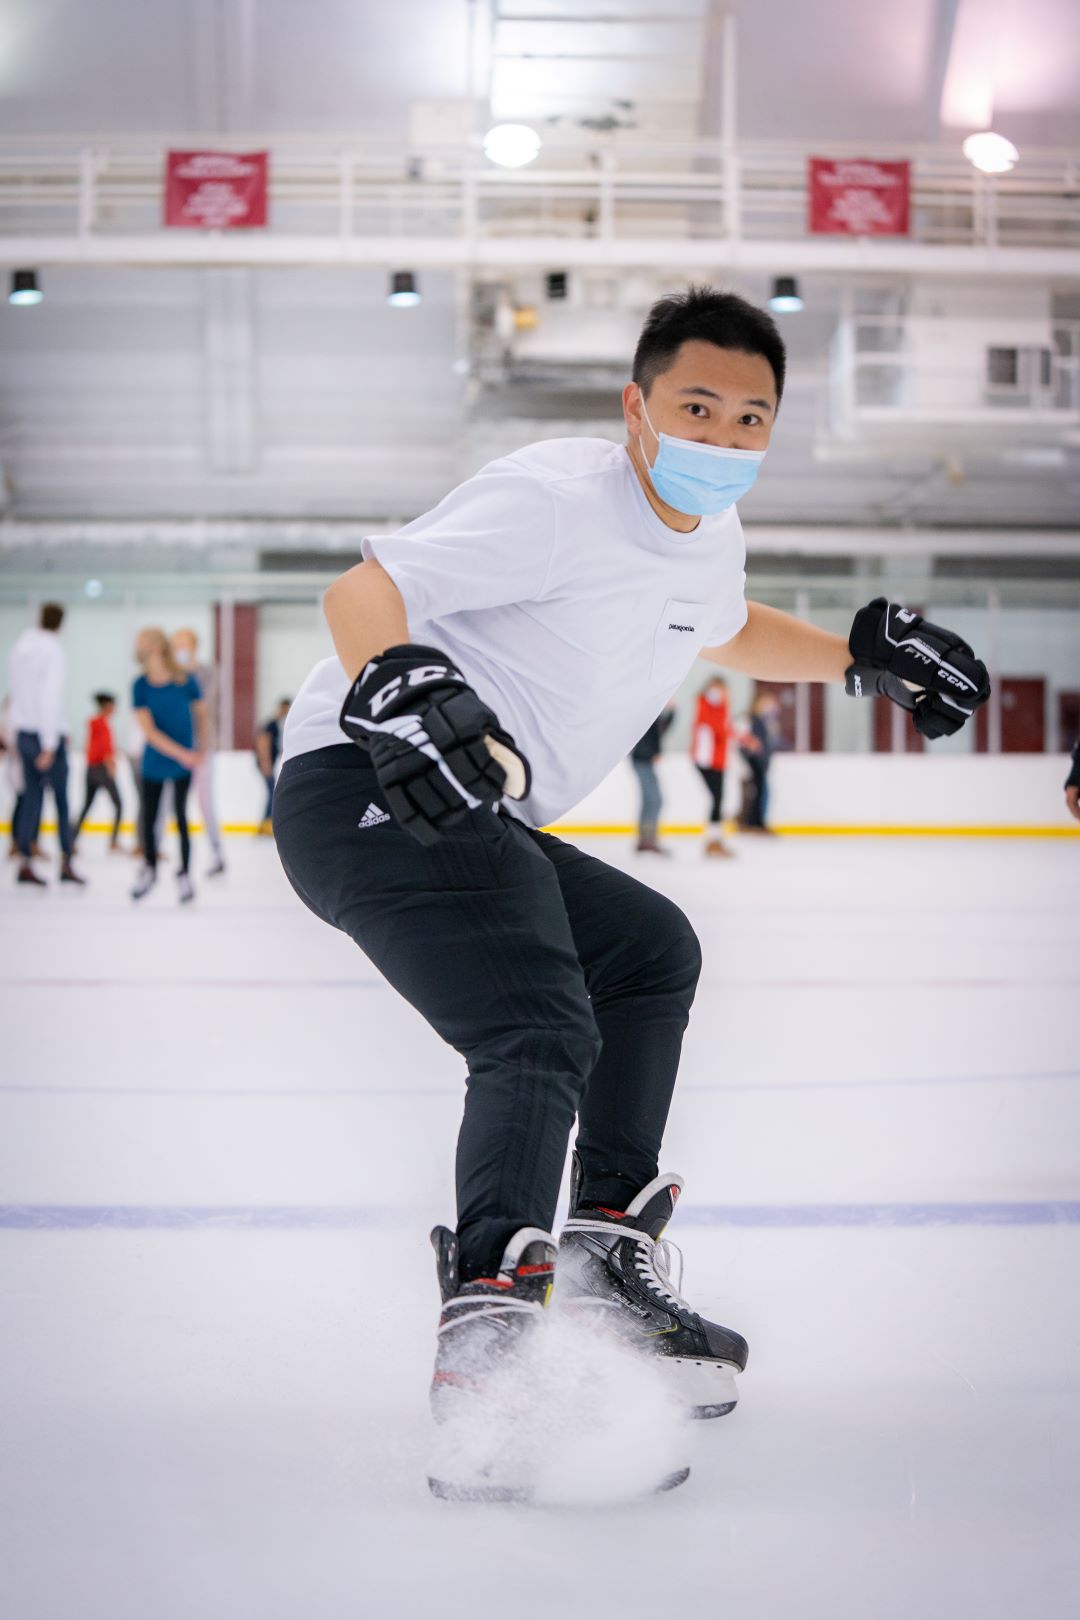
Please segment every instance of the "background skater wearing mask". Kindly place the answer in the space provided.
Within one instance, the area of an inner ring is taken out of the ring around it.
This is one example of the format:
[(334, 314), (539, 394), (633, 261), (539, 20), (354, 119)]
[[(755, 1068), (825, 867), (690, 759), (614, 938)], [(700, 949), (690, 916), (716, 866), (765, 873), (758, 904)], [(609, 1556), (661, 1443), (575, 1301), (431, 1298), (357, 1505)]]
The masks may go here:
[[(926, 736), (955, 731), (989, 695), (985, 669), (958, 638), (879, 599), (857, 614), (849, 641), (744, 597), (744, 542), (734, 503), (754, 481), (784, 388), (784, 347), (770, 317), (734, 296), (696, 288), (651, 310), (623, 396), (627, 447), (596, 439), (547, 440), (492, 463), (399, 533), (363, 540), (364, 561), (330, 586), (323, 603), (338, 657), (316, 665), (291, 707), (273, 816), (278, 852), (297, 894), (318, 917), (348, 934), (391, 983), (467, 1061), (468, 1083), (457, 1157), (457, 1223), (433, 1233), (443, 1310), (432, 1393), (436, 1417), (448, 1421), (483, 1399), (490, 1374), (513, 1380), (521, 1347), (540, 1329), (553, 1271), (558, 1308), (598, 1306), (609, 1331), (647, 1354), (697, 1416), (730, 1411), (748, 1349), (739, 1334), (703, 1319), (672, 1285), (657, 1240), (673, 1212), (682, 1181), (657, 1164), (702, 957), (689, 921), (668, 897), (540, 828), (576, 805), (628, 752), (700, 655), (759, 680), (834, 681), (902, 703)], [(578, 1120), (569, 1219), (557, 1244), (551, 1230), (574, 1117)], [(470, 1482), (433, 1478), (437, 1494), (469, 1493)], [(939, 660), (916, 659), (910, 630)]]
[(210, 878), (224, 874), (225, 868), (222, 837), (216, 812), (215, 791), (216, 752), (219, 738), (219, 682), (216, 667), (198, 659), (198, 636), (192, 628), (182, 628), (171, 636), (171, 646), (178, 665), (195, 679), (202, 695), (206, 719), (206, 745), (193, 772), (193, 780), (205, 835), (210, 843), (213, 859), (205, 875)]
[(730, 742), (735, 732), (731, 719), (727, 682), (718, 674), (710, 677), (698, 697), (691, 748), (692, 757), (710, 795), (710, 804), (704, 854), (711, 857), (730, 857), (734, 853), (725, 843), (723, 837), (723, 795)]
[(158, 815), (165, 784), (171, 783), (180, 843), (181, 862), (178, 874), (178, 894), (182, 904), (195, 898), (190, 875), (190, 840), (187, 816), (187, 800), (193, 772), (199, 761), (206, 729), (205, 708), (197, 681), (176, 663), (169, 642), (161, 629), (148, 628), (139, 633), (135, 651), (144, 672), (133, 683), (132, 706), (147, 743), (142, 758), (142, 836), (144, 863), (131, 893), (134, 900), (141, 900), (155, 885), (158, 860)]

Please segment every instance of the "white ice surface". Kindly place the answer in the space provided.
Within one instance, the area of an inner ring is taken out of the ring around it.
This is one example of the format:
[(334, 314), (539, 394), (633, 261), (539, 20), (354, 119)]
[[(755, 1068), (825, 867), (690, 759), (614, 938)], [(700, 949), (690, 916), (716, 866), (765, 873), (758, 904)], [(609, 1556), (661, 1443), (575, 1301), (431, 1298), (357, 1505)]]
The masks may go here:
[[(426, 1398), (436, 1301), (427, 1226), (451, 1215), (452, 1144), (461, 1104), (461, 1065), (343, 938), (311, 919), (289, 893), (269, 843), (232, 839), (230, 875), (181, 912), (167, 883), (137, 911), (125, 897), (132, 867), (86, 839), (87, 892), (2, 892), (0, 1129), (0, 1613), (4, 1620), (314, 1620), (691, 1616), (749, 1620), (1073, 1620), (1080, 1609), (1080, 1063), (1078, 1048), (1080, 850), (1048, 841), (743, 841), (738, 862), (704, 864), (686, 841), (671, 862), (635, 867), (686, 906), (702, 938), (706, 962), (663, 1161), (688, 1179), (672, 1234), (686, 1250), (686, 1291), (705, 1312), (747, 1334), (752, 1355), (736, 1414), (695, 1430), (692, 1480), (672, 1495), (617, 1509), (465, 1509), (431, 1501), (425, 1488)], [(603, 839), (598, 854), (628, 862), (623, 844)]]

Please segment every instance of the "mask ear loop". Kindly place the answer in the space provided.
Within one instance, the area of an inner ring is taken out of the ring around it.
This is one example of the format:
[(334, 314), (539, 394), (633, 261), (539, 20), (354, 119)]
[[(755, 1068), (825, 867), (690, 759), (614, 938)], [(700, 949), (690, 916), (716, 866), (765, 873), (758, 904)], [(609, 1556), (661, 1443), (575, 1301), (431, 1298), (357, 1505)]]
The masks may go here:
[[(657, 432), (654, 427), (649, 416), (643, 390), (640, 390), (640, 384), (638, 389), (641, 393), (642, 411), (647, 425), (657, 442), (657, 455), (659, 452), (661, 437)], [(648, 463), (646, 457), (646, 465), (652, 466)]]

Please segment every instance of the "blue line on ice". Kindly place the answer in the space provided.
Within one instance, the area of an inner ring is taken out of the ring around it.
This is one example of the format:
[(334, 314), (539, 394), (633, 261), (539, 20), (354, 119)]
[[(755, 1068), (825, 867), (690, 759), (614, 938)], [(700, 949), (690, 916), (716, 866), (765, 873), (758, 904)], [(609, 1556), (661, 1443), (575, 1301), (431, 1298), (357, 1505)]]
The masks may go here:
[[(461, 1102), (458, 1082), (438, 1087), (389, 1086), (385, 1087), (222, 1087), (193, 1085), (180, 1087), (87, 1085), (0, 1085), (0, 1095), (67, 1096), (137, 1096), (149, 1098), (182, 1098), (190, 1100), (218, 1097), (258, 1099), (343, 1097), (357, 1100), (395, 1098), (406, 1099), (442, 1097)], [(928, 1085), (958, 1085), (1080, 1080), (1080, 1069), (949, 1075), (919, 1075), (818, 1080), (718, 1082), (714, 1084), (680, 1083), (676, 1093), (706, 1094), (736, 1092), (809, 1091), (827, 1089), (855, 1090)]]
[[(402, 1227), (425, 1217), (426, 1212), (416, 1209), (387, 1210), (382, 1206), (134, 1205), (8, 1205), (0, 1205), (0, 1229), (26, 1231), (159, 1230), (343, 1230), (376, 1226)], [(960, 1227), (1080, 1225), (1080, 1201), (897, 1203), (691, 1206), (680, 1212), (680, 1225), (686, 1227), (904, 1227), (951, 1226)]]

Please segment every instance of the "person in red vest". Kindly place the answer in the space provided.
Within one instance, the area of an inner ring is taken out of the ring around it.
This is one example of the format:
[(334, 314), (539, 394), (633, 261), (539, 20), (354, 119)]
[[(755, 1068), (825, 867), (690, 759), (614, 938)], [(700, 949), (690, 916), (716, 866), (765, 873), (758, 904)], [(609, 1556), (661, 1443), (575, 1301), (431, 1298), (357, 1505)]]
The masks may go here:
[(118, 851), (122, 809), (116, 781), (116, 753), (109, 719), (115, 711), (115, 700), (112, 694), (101, 691), (93, 696), (99, 712), (89, 720), (87, 734), (85, 799), (73, 836), (77, 839), (98, 791), (104, 791), (113, 803), (114, 821), (110, 842), (110, 851)]
[(736, 734), (731, 718), (727, 684), (721, 675), (710, 676), (698, 699), (691, 741), (691, 756), (707, 787), (711, 800), (707, 834), (704, 853), (708, 856), (730, 857), (733, 852), (722, 839), (724, 776), (731, 739)]

